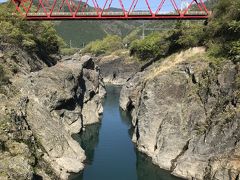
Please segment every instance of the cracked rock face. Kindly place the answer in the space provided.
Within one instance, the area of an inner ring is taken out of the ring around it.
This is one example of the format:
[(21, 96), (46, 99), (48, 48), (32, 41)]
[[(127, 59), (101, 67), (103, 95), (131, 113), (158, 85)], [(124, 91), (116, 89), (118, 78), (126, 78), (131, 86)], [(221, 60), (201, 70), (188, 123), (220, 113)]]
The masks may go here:
[[(85, 155), (84, 151), (76, 141), (70, 136), (75, 133), (79, 133), (86, 124), (91, 124), (99, 121), (102, 113), (102, 103), (105, 93), (104, 86), (98, 70), (89, 56), (82, 57), (75, 55), (75, 59), (61, 62), (54, 66), (13, 79), (13, 86), (17, 88), (19, 92), (16, 96), (3, 103), (3, 107), (0, 111), (0, 114), (10, 114), (10, 111), (15, 114), (14, 119), (18, 122), (24, 122), (25, 126), (21, 128), (29, 132), (28, 139), (29, 146), (37, 146), (36, 151), (40, 151), (40, 155), (37, 157), (38, 161), (43, 161), (47, 163), (57, 177), (61, 179), (67, 179), (70, 173), (76, 173), (80, 171), (84, 168), (83, 162), (85, 159)], [(19, 154), (23, 151), (24, 145), (19, 144), (15, 145), (18, 156), (10, 161), (4, 158), (4, 162), (9, 162), (14, 161), (21, 162), (20, 158), (25, 159), (26, 165), (22, 164), (26, 170), (22, 179), (31, 179), (34, 173), (33, 168), (37, 162), (29, 163), (26, 161), (27, 155), (23, 154), (18, 158)], [(3, 140), (0, 132), (0, 141), (5, 152), (10, 139), (14, 137), (7, 137)], [(8, 173), (4, 173), (4, 177), (9, 177)], [(21, 134), (23, 130), (16, 128)], [(26, 153), (30, 149), (26, 145)], [(0, 178), (2, 173), (0, 169)], [(12, 155), (14, 153), (8, 152)]]
[(220, 71), (202, 59), (191, 58), (189, 54), (198, 54), (195, 48), (175, 57), (171, 65), (164, 62), (154, 65), (143, 72), (137, 74), (131, 79), (127, 83), (122, 90), (120, 100), (120, 106), (125, 110), (130, 110), (133, 118), (132, 122), (135, 129), (133, 137), (133, 141), (137, 143), (138, 149), (152, 157), (153, 162), (163, 168), (171, 171), (175, 175), (189, 179), (215, 179), (219, 180), (234, 179), (239, 179), (240, 169), (239, 143), (240, 139), (240, 118), (239, 95), (239, 86), (237, 80), (240, 76), (239, 69), (239, 65), (235, 65), (230, 62), (225, 62)]

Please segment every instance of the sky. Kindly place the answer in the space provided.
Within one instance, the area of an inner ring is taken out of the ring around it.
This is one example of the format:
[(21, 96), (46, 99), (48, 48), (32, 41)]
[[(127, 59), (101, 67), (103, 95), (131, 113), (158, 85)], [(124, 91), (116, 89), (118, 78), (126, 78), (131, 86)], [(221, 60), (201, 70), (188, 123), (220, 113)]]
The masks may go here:
[[(138, 3), (136, 7), (136, 10), (145, 10), (149, 9), (147, 7), (146, 0), (138, 0)], [(170, 11), (174, 10), (174, 9), (173, 5), (172, 5), (170, 0), (165, 0), (165, 2), (162, 8), (162, 11)], [(161, 1), (162, 0), (148, 0), (150, 6), (153, 11), (156, 11)], [(132, 1), (133, 0), (122, 0), (122, 1), (124, 5), (125, 9), (129, 9), (131, 5)], [(192, 3), (190, 2), (193, 0), (175, 0), (176, 3), (179, 9), (181, 9), (181, 6), (182, 2)], [(116, 7), (120, 8), (119, 0), (113, 0), (112, 7)], [(100, 7), (103, 7), (105, 0), (97, 0), (97, 3), (98, 1)], [(92, 0), (89, 0), (91, 6), (93, 6)], [(110, 3), (110, 0), (109, 1)]]
[[(146, 3), (146, 0), (138, 0), (138, 5), (136, 6), (136, 10), (148, 10)], [(174, 10), (173, 6), (172, 5), (170, 0), (166, 0), (164, 6), (162, 7), (162, 11), (165, 12)], [(148, 1), (153, 12), (157, 10), (158, 6), (161, 1), (162, 0), (148, 0)], [(125, 9), (129, 9), (131, 5), (132, 0), (122, 0), (122, 1), (124, 5)], [(181, 8), (181, 2), (184, 1), (188, 3), (189, 3), (193, 0), (175, 0), (177, 5), (180, 10)], [(111, 7), (115, 7), (119, 8), (121, 7), (119, 1), (120, 0), (113, 0), (112, 5)], [(100, 7), (103, 7), (105, 2), (105, 0), (97, 0), (98, 3)], [(89, 0), (89, 5), (92, 6), (93, 6), (92, 0)], [(7, 1), (5, 0), (0, 0), (0, 3), (5, 2)], [(85, 1), (87, 0), (83, 0), (83, 2)], [(110, 3), (110, 0), (109, 1)]]
[[(138, 3), (136, 7), (136, 10), (148, 10), (147, 5), (145, 0), (138, 0)], [(158, 7), (159, 3), (160, 5), (161, 0), (148, 0), (150, 6), (153, 11), (156, 11)], [(172, 5), (170, 0), (166, 0), (164, 5), (163, 7), (163, 11), (167, 11), (172, 10), (174, 9)], [(129, 9), (131, 5), (132, 1), (128, 0), (122, 0), (122, 1), (124, 5), (125, 9)], [(119, 7), (120, 9), (120, 5), (119, 0), (113, 0), (112, 7)], [(103, 7), (105, 0), (97, 0), (99, 4), (100, 7)], [(177, 4), (181, 5), (181, 0), (176, 0)], [(93, 5), (91, 0), (88, 0), (92, 3), (88, 3), (91, 5)]]

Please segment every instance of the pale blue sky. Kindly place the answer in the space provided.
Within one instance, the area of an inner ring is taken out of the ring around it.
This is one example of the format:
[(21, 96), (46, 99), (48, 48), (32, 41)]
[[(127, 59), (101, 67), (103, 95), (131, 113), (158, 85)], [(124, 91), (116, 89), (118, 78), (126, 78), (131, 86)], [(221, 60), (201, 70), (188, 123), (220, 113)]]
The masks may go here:
[[(162, 11), (170, 11), (174, 10), (174, 9), (173, 5), (172, 5), (170, 0), (166, 0), (162, 8)], [(150, 6), (153, 11), (156, 11), (161, 1), (162, 0), (148, 0)], [(138, 5), (136, 6), (136, 10), (147, 10), (146, 0), (138, 0)], [(123, 3), (125, 8), (129, 10), (132, 0), (122, 0)], [(120, 7), (119, 2), (119, 0), (113, 0), (112, 7)], [(183, 0), (179, 0), (175, 0), (176, 3), (178, 8), (181, 9), (181, 5), (183, 1)], [(105, 0), (97, 0), (97, 3), (98, 1), (100, 7), (103, 7)], [(92, 0), (89, 0), (89, 3), (92, 7), (93, 5)], [(185, 0), (184, 1), (188, 3), (191, 3), (192, 0)], [(110, 3), (110, 0), (109, 1)]]
[[(136, 7), (136, 10), (147, 10), (146, 0), (138, 0), (138, 3)], [(156, 11), (161, 1), (162, 0), (148, 0), (150, 6), (153, 11)], [(162, 7), (162, 11), (170, 11), (174, 10), (174, 7), (172, 5), (170, 0), (166, 0), (164, 6)], [(125, 9), (129, 9), (131, 5), (132, 1), (133, 0), (122, 0), (122, 1), (124, 5)], [(112, 5), (112, 7), (116, 7), (120, 8), (119, 0), (113, 0)], [(105, 0), (97, 0), (98, 3), (100, 7), (103, 7)], [(175, 0), (177, 5), (180, 10), (181, 8), (181, 6), (182, 0)], [(89, 0), (89, 5), (93, 6), (92, 0)], [(189, 3), (193, 0), (184, 0), (185, 2)], [(110, 0), (109, 1), (110, 3)]]
[[(136, 10), (147, 10), (147, 6), (145, 0), (138, 0), (138, 3), (136, 7)], [(148, 0), (150, 6), (153, 11), (157, 11), (155, 10), (157, 9), (159, 4), (160, 4), (161, 0)], [(166, 0), (162, 10), (165, 11), (173, 10), (173, 7), (170, 0)], [(132, 1), (130, 0), (122, 0), (123, 3), (125, 8), (128, 9), (129, 9)], [(119, 0), (113, 0), (112, 7), (120, 7), (119, 2)], [(103, 7), (105, 0), (97, 0), (99, 4), (100, 7)], [(180, 9), (181, 7), (181, 0), (175, 0)], [(93, 5), (91, 0), (89, 0), (90, 3), (88, 4)], [(189, 0), (190, 3), (191, 0)]]

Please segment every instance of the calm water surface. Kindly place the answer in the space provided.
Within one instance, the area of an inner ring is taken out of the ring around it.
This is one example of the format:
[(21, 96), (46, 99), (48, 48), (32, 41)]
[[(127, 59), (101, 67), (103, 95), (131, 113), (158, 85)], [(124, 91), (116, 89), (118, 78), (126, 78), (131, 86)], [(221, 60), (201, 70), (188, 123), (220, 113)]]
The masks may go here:
[(86, 128), (86, 131), (79, 135), (74, 136), (78, 141), (86, 152), (87, 157), (86, 166), (83, 172), (72, 176), (71, 179), (76, 180), (181, 180), (173, 176), (167, 171), (161, 169), (152, 164), (149, 158), (136, 150), (134, 145), (131, 140), (131, 133), (130, 126), (131, 128), (130, 118), (128, 115), (119, 109), (119, 101), (120, 87), (112, 86), (107, 86), (107, 96), (104, 105), (104, 111), (101, 124), (92, 125)]

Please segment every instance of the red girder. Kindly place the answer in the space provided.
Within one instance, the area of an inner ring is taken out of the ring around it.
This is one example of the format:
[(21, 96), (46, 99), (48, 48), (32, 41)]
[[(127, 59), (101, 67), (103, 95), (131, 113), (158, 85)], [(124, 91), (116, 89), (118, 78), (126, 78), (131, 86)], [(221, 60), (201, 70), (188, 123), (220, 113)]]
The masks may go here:
[[(189, 0), (188, 6), (183, 9), (179, 9), (181, 4), (178, 3), (184, 0), (156, 0), (154, 4), (149, 3), (149, 0), (142, 0), (146, 6), (146, 10), (136, 10), (137, 5), (139, 4), (140, 0), (132, 0), (129, 8), (127, 9), (122, 0), (57, 0), (11, 0), (16, 7), (16, 11), (22, 16), (28, 20), (88, 20), (108, 20), (141, 19), (149, 19), (147, 20), (156, 19), (206, 19), (210, 16), (211, 12), (208, 11), (203, 1), (204, 0)], [(163, 6), (168, 3), (172, 6), (173, 10), (163, 13)], [(113, 1), (118, 2), (119, 7), (112, 7)], [(104, 1), (104, 3), (101, 8), (97, 2)], [(153, 10), (152, 6), (156, 6), (156, 11)], [(190, 10), (195, 5), (195, 10)], [(92, 7), (88, 5), (92, 3)]]

